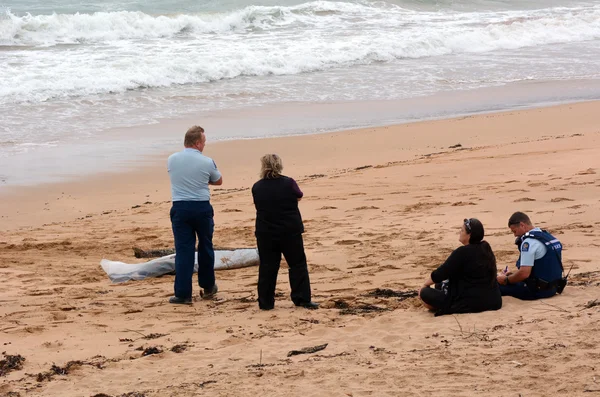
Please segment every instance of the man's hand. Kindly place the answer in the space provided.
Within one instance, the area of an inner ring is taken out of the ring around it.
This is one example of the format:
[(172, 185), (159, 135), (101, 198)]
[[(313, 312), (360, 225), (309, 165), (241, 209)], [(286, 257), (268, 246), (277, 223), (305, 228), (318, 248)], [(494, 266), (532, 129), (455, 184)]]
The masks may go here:
[(222, 185), (223, 181), (222, 177), (220, 178), (216, 181), (215, 182), (209, 181), (209, 185), (218, 186)]

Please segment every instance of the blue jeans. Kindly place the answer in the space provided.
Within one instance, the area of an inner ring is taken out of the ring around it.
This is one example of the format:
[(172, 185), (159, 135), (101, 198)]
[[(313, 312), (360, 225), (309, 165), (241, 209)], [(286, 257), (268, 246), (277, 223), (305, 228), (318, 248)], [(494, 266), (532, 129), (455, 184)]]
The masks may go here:
[(556, 294), (556, 287), (548, 290), (534, 292), (530, 290), (524, 282), (519, 282), (514, 284), (506, 285), (499, 285), (501, 294), (503, 296), (511, 296), (523, 300), (534, 300), (539, 299), (548, 298)]
[(196, 236), (198, 239), (198, 283), (201, 288), (210, 289), (215, 285), (214, 262), (214, 251), (212, 240), (214, 229), (214, 211), (209, 201), (175, 201), (172, 206), (170, 213), (175, 244), (175, 269), (176, 273), (174, 285), (175, 296), (181, 298), (192, 298), (192, 280), (194, 269)]

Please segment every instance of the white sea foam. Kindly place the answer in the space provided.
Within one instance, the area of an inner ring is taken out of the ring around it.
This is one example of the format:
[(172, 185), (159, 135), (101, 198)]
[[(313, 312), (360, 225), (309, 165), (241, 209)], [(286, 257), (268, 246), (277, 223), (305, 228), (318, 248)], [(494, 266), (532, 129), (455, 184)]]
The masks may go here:
[[(274, 134), (286, 134), (364, 125), (512, 106), (596, 98), (600, 97), (600, 0), (586, 0), (588, 4), (553, 0), (388, 0), (316, 1), (298, 4), (299, 0), (227, 0), (216, 2), (141, 0), (91, 0), (84, 5), (63, 0), (14, 0), (15, 11), (0, 8), (0, 161), (11, 182), (30, 174), (51, 174), (50, 164), (59, 166), (55, 173), (84, 172), (79, 160), (88, 156), (117, 157), (132, 150), (105, 129), (150, 124), (161, 119), (188, 115), (201, 116), (204, 123), (216, 123), (222, 138), (245, 138)], [(378, 108), (347, 114), (325, 111), (313, 117), (299, 117), (283, 126), (276, 109), (267, 117), (257, 116), (261, 108), (277, 109), (284, 104), (381, 100), (402, 103), (385, 111)], [(160, 147), (173, 138), (169, 135), (134, 142), (138, 150)], [(446, 94), (464, 99), (452, 99), (436, 110), (420, 98), (442, 97)], [(485, 99), (458, 92), (496, 87)], [(570, 7), (554, 7), (558, 3), (569, 3)]]
[(386, 3), (350, 3), (318, 1), (289, 7), (267, 7), (251, 6), (229, 13), (159, 16), (127, 11), (89, 14), (17, 16), (6, 10), (0, 25), (0, 65), (0, 103), (33, 103), (52, 99), (121, 92), (137, 89), (199, 83), (247, 76), (289, 75), (410, 58), (414, 59), (452, 54), (484, 53), (494, 51), (600, 39), (600, 5), (521, 11), (486, 12), (416, 12)]

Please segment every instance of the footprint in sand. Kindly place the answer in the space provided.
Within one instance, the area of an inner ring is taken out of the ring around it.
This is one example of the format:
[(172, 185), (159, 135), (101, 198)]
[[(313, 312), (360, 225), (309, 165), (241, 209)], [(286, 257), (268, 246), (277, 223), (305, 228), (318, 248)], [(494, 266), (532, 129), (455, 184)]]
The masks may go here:
[(357, 210), (375, 210), (379, 209), (379, 207), (371, 206), (363, 206), (359, 207), (353, 209), (356, 211)]
[(552, 203), (568, 201), (575, 201), (572, 199), (561, 197), (557, 197), (559, 198), (555, 198), (551, 199), (551, 201)]
[(580, 172), (575, 175), (585, 175), (596, 174), (596, 173), (593, 168), (588, 168), (587, 170), (583, 171)]
[(453, 206), (465, 206), (476, 205), (478, 204), (471, 202), (467, 202), (459, 201), (451, 204)]
[(537, 200), (531, 198), (525, 197), (523, 198), (522, 198), (514, 200), (514, 202), (532, 202)]
[(358, 240), (339, 240), (334, 243), (337, 245), (347, 245), (362, 244), (362, 242)]

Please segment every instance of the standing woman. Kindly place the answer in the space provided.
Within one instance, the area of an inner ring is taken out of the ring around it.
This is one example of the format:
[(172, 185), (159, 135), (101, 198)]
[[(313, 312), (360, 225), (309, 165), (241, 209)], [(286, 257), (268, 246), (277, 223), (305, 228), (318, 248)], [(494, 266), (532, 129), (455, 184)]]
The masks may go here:
[[(459, 313), (479, 312), (500, 309), (502, 305), (502, 300), (498, 284), (496, 280), (497, 274), (496, 259), (490, 245), (484, 239), (484, 229), (482, 223), (474, 218), (464, 219), (459, 232), (459, 240), (463, 245), (452, 252), (443, 264), (433, 271), (426, 281), (419, 294), (426, 307), (436, 311), (436, 315)], [(429, 287), (436, 283), (436, 288)]]
[(258, 300), (260, 309), (269, 310), (274, 309), (276, 283), (282, 253), (289, 267), (289, 280), (291, 288), (291, 298), (295, 305), (311, 309), (317, 309), (319, 305), (311, 301), (311, 289), (302, 235), (304, 228), (298, 205), (303, 195), (295, 180), (281, 174), (283, 167), (281, 158), (274, 154), (267, 154), (261, 158), (260, 180), (253, 185), (252, 193), (257, 213), (255, 232), (260, 260), (258, 284)]

